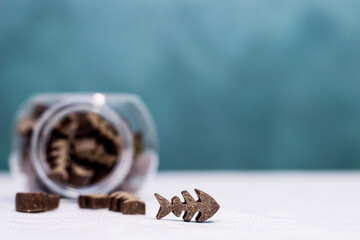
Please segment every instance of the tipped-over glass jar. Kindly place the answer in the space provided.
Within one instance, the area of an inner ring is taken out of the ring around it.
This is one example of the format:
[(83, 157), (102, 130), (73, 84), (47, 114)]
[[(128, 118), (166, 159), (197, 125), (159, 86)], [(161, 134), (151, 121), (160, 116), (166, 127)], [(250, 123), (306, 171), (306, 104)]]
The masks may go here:
[(149, 112), (143, 103), (136, 95), (124, 94), (107, 94), (96, 93), (92, 94), (49, 94), (37, 95), (29, 99), (20, 109), (16, 121), (10, 159), (10, 166), (16, 180), (20, 181), (32, 191), (45, 191), (59, 194), (64, 197), (75, 198), (81, 194), (104, 193), (120, 190), (132, 192), (136, 192), (149, 176), (156, 171), (158, 163), (157, 142), (155, 128)]

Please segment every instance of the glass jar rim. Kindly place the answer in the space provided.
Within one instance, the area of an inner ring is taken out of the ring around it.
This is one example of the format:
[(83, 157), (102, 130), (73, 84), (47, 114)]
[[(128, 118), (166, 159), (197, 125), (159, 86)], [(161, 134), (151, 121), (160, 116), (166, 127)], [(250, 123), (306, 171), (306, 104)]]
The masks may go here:
[[(95, 94), (88, 96), (76, 96), (70, 99), (62, 100), (58, 101), (41, 116), (38, 123), (35, 127), (31, 142), (31, 159), (35, 172), (43, 184), (51, 191), (70, 198), (75, 198), (82, 194), (101, 193), (107, 193), (115, 189), (126, 177), (131, 167), (133, 159), (133, 141), (131, 132), (125, 120), (124, 120), (106, 104), (106, 99), (104, 95), (100, 94)], [(64, 117), (73, 112), (83, 112), (88, 111), (96, 113), (104, 118), (112, 124), (122, 139), (122, 148), (117, 161), (114, 167), (106, 177), (98, 182), (88, 186), (82, 187), (73, 187), (69, 185), (60, 184), (48, 177), (49, 166), (46, 160), (46, 156), (45, 149), (47, 140), (55, 124)]]

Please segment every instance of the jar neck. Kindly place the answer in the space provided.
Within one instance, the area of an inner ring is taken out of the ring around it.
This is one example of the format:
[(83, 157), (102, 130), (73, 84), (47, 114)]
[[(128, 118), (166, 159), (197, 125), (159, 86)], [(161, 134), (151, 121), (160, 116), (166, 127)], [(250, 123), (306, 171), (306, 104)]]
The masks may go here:
[[(120, 116), (107, 105), (105, 97), (99, 101), (99, 96), (82, 96), (80, 97), (75, 97), (70, 100), (61, 100), (55, 103), (41, 116), (32, 136), (31, 145), (31, 159), (35, 172), (42, 183), (51, 191), (66, 197), (75, 198), (82, 194), (103, 193), (108, 193), (115, 189), (119, 184), (123, 182), (131, 167), (133, 159), (133, 137), (128, 125)], [(115, 165), (108, 175), (103, 179), (98, 182), (88, 186), (81, 187), (77, 187), (67, 184), (62, 184), (48, 177), (48, 175), (51, 169), (47, 161), (47, 151), (46, 153), (47, 144), (50, 139), (51, 133), (59, 121), (70, 114), (78, 112), (92, 112), (97, 114), (113, 125), (116, 131), (121, 137), (121, 150)]]

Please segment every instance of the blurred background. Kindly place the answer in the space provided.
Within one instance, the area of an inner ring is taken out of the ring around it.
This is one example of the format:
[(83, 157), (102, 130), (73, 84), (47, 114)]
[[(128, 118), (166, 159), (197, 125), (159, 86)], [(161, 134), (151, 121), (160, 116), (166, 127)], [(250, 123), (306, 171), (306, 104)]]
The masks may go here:
[(40, 92), (82, 91), (99, 92), (128, 92), (138, 94), (146, 103), (152, 113), (158, 130), (160, 146), (160, 169), (360, 169), (360, 2), (355, 0), (345, 1), (298, 0), (250, 0), (223, 1), (201, 0), (107, 0), (103, 1), (85, 0), (0, 0), (0, 170), (8, 170), (8, 158), (13, 122), (17, 108), (31, 95)]

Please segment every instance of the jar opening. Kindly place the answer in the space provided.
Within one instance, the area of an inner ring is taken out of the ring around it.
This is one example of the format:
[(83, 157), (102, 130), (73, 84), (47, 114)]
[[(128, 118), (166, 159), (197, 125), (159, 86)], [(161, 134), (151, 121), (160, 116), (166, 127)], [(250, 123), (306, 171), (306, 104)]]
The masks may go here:
[(99, 96), (95, 97), (80, 97), (65, 101), (60, 101), (42, 115), (38, 123), (35, 128), (31, 143), (32, 156), (31, 159), (36, 173), (40, 179), (49, 190), (60, 194), (67, 197), (76, 197), (80, 194), (84, 194), (96, 192), (108, 192), (114, 189), (118, 184), (124, 180), (132, 165), (133, 157), (133, 138), (128, 125), (123, 119), (106, 105), (104, 100), (99, 105)]

